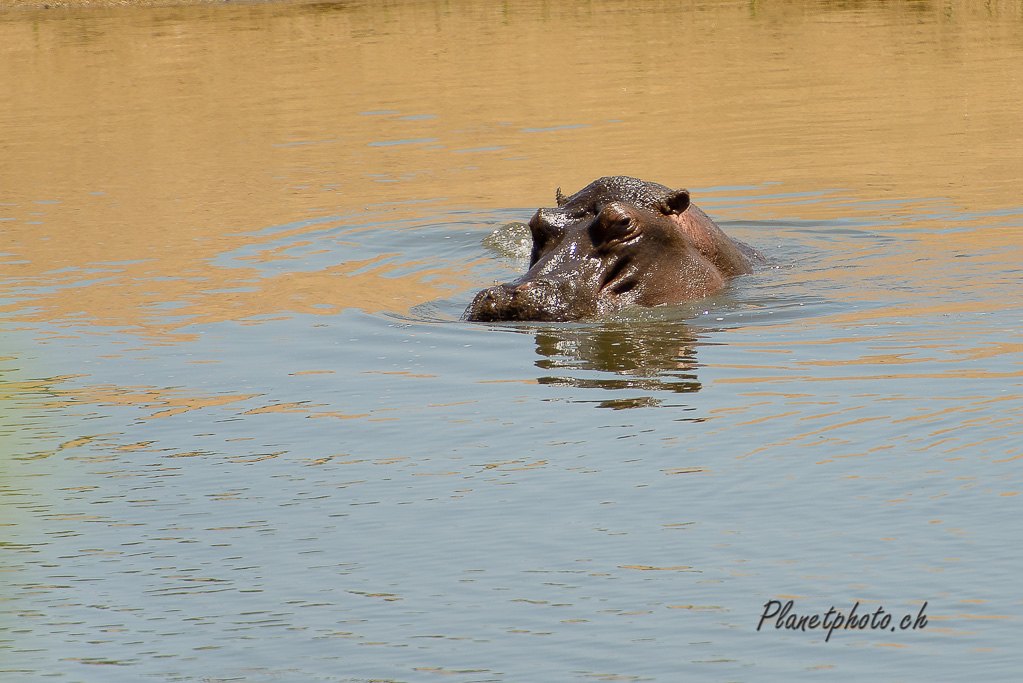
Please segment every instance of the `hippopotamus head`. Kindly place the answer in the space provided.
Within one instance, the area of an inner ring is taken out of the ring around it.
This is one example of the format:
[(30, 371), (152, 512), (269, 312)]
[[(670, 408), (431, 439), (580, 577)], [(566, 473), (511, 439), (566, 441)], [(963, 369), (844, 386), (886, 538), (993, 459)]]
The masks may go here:
[(540, 208), (529, 221), (533, 242), (529, 271), (516, 280), (480, 291), (463, 315), (469, 321), (519, 320), (540, 321), (567, 321), (615, 312), (632, 305), (647, 306), (688, 301), (700, 298), (722, 287), (727, 276), (752, 270), (745, 251), (730, 240), (702, 211), (691, 205), (689, 192), (622, 176), (601, 178), (567, 199), (557, 190), (557, 208)]

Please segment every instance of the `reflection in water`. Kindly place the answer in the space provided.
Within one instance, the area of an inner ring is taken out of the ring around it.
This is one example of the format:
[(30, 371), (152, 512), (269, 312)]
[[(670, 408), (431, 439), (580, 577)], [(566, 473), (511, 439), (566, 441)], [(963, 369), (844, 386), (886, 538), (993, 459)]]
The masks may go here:
[[(596, 327), (563, 326), (542, 328), (536, 332), (537, 353), (545, 358), (536, 362), (536, 367), (559, 374), (538, 377), (539, 384), (587, 389), (659, 391), (686, 393), (699, 391), (700, 385), (696, 373), (695, 335), (683, 324), (631, 324), (624, 322)], [(656, 406), (663, 400), (653, 396), (645, 396), (599, 400), (600, 407), (622, 408)]]

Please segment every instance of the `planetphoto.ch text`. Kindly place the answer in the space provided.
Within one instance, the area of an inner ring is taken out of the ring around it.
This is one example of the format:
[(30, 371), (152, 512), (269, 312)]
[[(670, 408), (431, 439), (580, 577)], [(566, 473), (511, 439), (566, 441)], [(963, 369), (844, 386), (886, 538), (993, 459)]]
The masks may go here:
[(860, 603), (856, 602), (846, 615), (831, 606), (824, 614), (799, 614), (793, 611), (794, 601), (769, 600), (765, 605), (756, 629), (760, 631), (765, 622), (774, 619), (774, 629), (797, 630), (801, 631), (818, 630), (827, 631), (825, 642), (829, 641), (835, 630), (883, 630), (887, 631), (924, 629), (928, 623), (925, 613), (927, 602), (923, 603), (916, 615), (904, 614), (897, 622), (893, 622), (893, 615), (880, 606), (872, 612), (859, 613)]

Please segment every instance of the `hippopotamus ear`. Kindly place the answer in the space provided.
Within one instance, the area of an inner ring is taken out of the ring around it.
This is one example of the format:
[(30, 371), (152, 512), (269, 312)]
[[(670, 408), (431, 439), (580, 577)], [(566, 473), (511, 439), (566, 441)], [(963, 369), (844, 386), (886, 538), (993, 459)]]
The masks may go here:
[(665, 215), (675, 215), (682, 214), (690, 205), (690, 195), (687, 189), (681, 189), (672, 192), (658, 203), (656, 208)]
[(562, 207), (566, 203), (567, 199), (563, 194), (561, 189), (559, 186), (556, 191), (556, 195), (555, 197), (557, 206)]

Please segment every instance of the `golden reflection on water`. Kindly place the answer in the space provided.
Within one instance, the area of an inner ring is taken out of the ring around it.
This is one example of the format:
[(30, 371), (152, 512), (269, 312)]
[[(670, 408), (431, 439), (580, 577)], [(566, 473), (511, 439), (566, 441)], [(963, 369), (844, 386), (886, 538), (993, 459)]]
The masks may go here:
[[(212, 266), (213, 257), (260, 240), (251, 231), (400, 201), (402, 218), (421, 216), (416, 200), (445, 198), (429, 207), (528, 207), (548, 203), (554, 187), (578, 188), (599, 175), (627, 173), (671, 184), (704, 187), (778, 182), (785, 191), (848, 187), (856, 200), (946, 197), (954, 206), (981, 212), (1018, 205), (1023, 166), (1023, 129), (1017, 123), (1023, 100), (1023, 9), (1018, 2), (860, 3), (838, 9), (818, 2), (634, 3), (501, 3), (302, 4), (39, 10), (40, 2), (16, 0), (0, 9), (0, 156), (0, 215), (8, 282), (61, 283), (57, 268), (102, 268), (109, 279), (94, 287), (74, 272), (63, 276), (74, 289), (35, 294), (36, 319), (63, 319), (77, 313), (98, 324), (169, 330), (151, 304), (187, 300), (188, 308), (165, 312), (207, 322), (281, 310), (328, 313), (348, 307), (397, 311), (474, 286), (460, 267), (393, 277), (383, 268), (351, 274), (349, 265), (255, 281), (247, 269)], [(924, 244), (998, 247), (1015, 244), (1015, 229), (985, 226), (964, 234), (919, 237)], [(804, 217), (828, 217), (841, 207), (805, 205)], [(242, 282), (256, 291), (213, 294)], [(202, 292), (188, 278), (203, 278)]]
[[(1018, 405), (1018, 396), (990, 397), (924, 397), (912, 395), (860, 395), (860, 402), (850, 406), (839, 406), (837, 401), (820, 401), (811, 395), (770, 391), (752, 391), (741, 394), (749, 400), (745, 406), (709, 411), (709, 423), (725, 416), (724, 432), (739, 427), (780, 421), (788, 427), (781, 438), (762, 441), (735, 458), (739, 460), (760, 454), (794, 453), (793, 448), (808, 448), (822, 455), (816, 465), (828, 465), (840, 460), (895, 449), (902, 455), (925, 452), (938, 459), (951, 462), (967, 457), (998, 464), (1008, 463), (1023, 457), (1023, 450), (1013, 440), (1023, 432), (1023, 412)], [(783, 377), (751, 378), (734, 380), (739, 384), (770, 384), (783, 381)], [(744, 421), (741, 414), (761, 410), (771, 405), (774, 412)], [(878, 378), (850, 376), (830, 379), (838, 382)], [(820, 381), (824, 378), (801, 376), (796, 378), (800, 383)], [(863, 429), (871, 430), (875, 437), (863, 444)], [(889, 379), (918, 379), (913, 375), (890, 375)], [(978, 437), (978, 428), (988, 427), (987, 436)], [(1002, 496), (1016, 495), (1017, 491), (999, 491)], [(923, 473), (940, 474), (942, 469)]]

